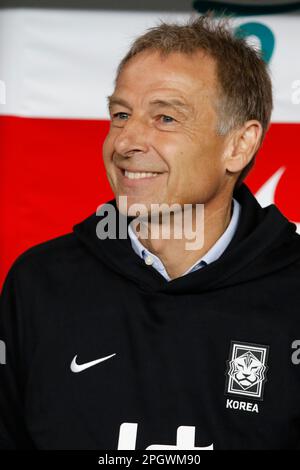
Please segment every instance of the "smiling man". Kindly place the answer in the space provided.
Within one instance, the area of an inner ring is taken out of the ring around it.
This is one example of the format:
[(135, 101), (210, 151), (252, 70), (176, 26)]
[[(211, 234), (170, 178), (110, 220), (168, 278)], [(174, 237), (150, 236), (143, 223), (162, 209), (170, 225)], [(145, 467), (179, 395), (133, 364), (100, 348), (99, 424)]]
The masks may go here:
[[(0, 370), (0, 448), (157, 450), (178, 449), (300, 449), (300, 367), (294, 358), (300, 335), (300, 238), (295, 229), (274, 204), (263, 210), (243, 181), (251, 168), (269, 125), (272, 108), (272, 88), (267, 68), (260, 56), (242, 38), (236, 38), (225, 20), (217, 21), (207, 14), (184, 25), (163, 23), (137, 38), (118, 68), (114, 92), (109, 98), (111, 126), (103, 147), (104, 164), (115, 198), (74, 228), (72, 233), (32, 248), (16, 261), (7, 278), (1, 299), (0, 336), (6, 345), (7, 360)], [(187, 249), (188, 237), (185, 230), (180, 238), (175, 236), (175, 216), (181, 209), (188, 227), (203, 232), (203, 243), (195, 249)], [(153, 225), (163, 229), (168, 224), (170, 237), (151, 237)], [(126, 226), (126, 237), (114, 235), (119, 227)], [(136, 222), (146, 229), (146, 237), (141, 237)], [(200, 226), (197, 216), (199, 205), (203, 209)], [(112, 209), (115, 219), (104, 216)], [(107, 234), (100, 230), (107, 222)]]
[[(108, 100), (111, 117), (111, 128), (104, 145), (104, 160), (109, 180), (117, 199), (121, 195), (127, 197), (128, 206), (142, 202), (149, 212), (151, 204), (191, 204), (195, 207), (199, 203), (204, 205), (204, 242), (201, 250), (185, 251), (186, 238), (152, 239), (148, 237), (144, 242), (144, 246), (160, 258), (169, 276), (175, 278), (179, 276), (199, 258), (205, 254), (225, 232), (231, 219), (232, 193), (238, 176), (251, 160), (259, 145), (263, 130), (260, 121), (252, 119), (250, 114), (241, 127), (231, 133), (220, 130), (220, 110), (222, 98), (217, 76), (217, 62), (212, 56), (198, 46), (193, 49), (187, 29), (186, 36), (177, 29), (178, 38), (171, 44), (164, 45), (158, 29), (142, 39), (146, 43), (123, 62), (119, 72), (114, 93)], [(265, 121), (270, 115), (272, 103), (270, 84), (264, 65), (257, 60), (257, 67), (264, 76), (265, 108)], [(249, 99), (253, 99), (254, 92), (249, 90)], [(241, 209), (236, 202), (236, 213)], [(180, 52), (186, 46), (187, 52)]]

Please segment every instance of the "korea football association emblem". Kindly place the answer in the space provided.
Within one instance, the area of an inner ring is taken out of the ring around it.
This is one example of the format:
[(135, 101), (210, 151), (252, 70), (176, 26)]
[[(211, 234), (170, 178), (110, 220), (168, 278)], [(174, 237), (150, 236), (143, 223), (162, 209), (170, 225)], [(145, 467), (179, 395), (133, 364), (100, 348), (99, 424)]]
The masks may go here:
[(269, 347), (264, 345), (253, 344), (241, 342), (236, 342), (232, 341), (229, 359), (227, 362), (226, 381), (226, 388), (225, 393), (235, 395), (246, 396), (256, 400), (263, 400), (264, 385), (266, 381), (267, 365)]

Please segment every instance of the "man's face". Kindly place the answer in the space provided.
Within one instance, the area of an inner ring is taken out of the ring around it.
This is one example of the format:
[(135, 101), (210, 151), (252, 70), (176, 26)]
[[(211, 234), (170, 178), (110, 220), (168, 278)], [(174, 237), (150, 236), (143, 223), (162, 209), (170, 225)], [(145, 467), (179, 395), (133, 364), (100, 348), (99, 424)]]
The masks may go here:
[[(224, 146), (224, 137), (218, 136), (216, 132), (218, 118), (215, 108), (218, 98), (215, 64), (214, 60), (206, 56), (200, 51), (191, 55), (173, 53), (165, 58), (155, 51), (144, 51), (131, 59), (124, 67), (117, 81), (116, 87), (110, 99), (111, 126), (103, 147), (104, 164), (110, 184), (117, 200), (119, 196), (127, 196), (127, 206), (137, 203), (146, 205), (149, 211), (152, 203), (185, 204), (204, 203), (211, 199), (221, 188), (226, 170), (223, 156)], [(132, 177), (144, 172), (159, 173), (141, 178)]]

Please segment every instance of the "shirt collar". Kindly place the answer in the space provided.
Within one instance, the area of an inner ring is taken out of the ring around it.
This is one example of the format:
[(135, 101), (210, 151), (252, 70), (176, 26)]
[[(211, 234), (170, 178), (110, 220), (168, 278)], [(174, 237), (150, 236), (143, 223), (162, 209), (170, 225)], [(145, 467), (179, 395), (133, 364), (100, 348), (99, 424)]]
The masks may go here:
[(202, 258), (208, 265), (220, 257), (226, 249), (229, 244), (230, 243), (237, 228), (241, 207), (238, 201), (233, 198), (233, 210), (231, 219), (229, 224), (226, 229), (221, 236), (215, 243)]
[[(211, 248), (208, 251), (208, 252), (195, 262), (184, 274), (191, 271), (197, 266), (205, 265), (211, 263), (220, 257), (226, 249), (232, 239), (237, 228), (240, 213), (241, 209), (241, 206), (237, 200), (233, 198), (233, 207), (232, 216), (229, 224), (224, 232)], [(128, 226), (128, 234), (130, 238), (132, 247), (135, 252), (140, 258), (144, 259), (148, 256), (154, 259), (155, 266), (158, 270), (162, 270), (162, 264), (160, 259), (146, 248), (144, 246), (139, 240), (137, 236), (132, 228), (130, 224)]]

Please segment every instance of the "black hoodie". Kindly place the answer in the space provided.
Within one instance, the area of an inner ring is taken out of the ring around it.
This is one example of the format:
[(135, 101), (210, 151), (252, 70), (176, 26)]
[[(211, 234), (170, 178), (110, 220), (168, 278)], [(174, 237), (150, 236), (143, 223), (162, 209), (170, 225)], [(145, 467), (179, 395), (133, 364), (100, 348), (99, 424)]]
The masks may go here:
[(300, 265), (300, 237), (295, 231), (295, 224), (289, 222), (274, 204), (262, 209), (244, 183), (233, 195), (242, 204), (238, 228), (230, 244), (220, 258), (202, 269), (167, 282), (152, 266), (146, 265), (133, 250), (129, 239), (98, 239), (95, 229), (101, 217), (93, 215), (74, 227), (74, 232), (39, 245), (27, 251), (15, 262), (6, 279), (1, 299), (0, 338), (6, 345), (6, 364), (0, 364), (0, 448), (73, 449), (272, 449), (300, 448), (300, 352)]

